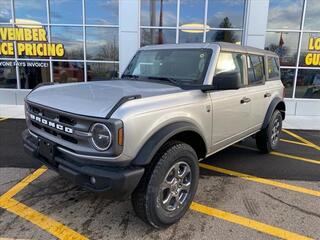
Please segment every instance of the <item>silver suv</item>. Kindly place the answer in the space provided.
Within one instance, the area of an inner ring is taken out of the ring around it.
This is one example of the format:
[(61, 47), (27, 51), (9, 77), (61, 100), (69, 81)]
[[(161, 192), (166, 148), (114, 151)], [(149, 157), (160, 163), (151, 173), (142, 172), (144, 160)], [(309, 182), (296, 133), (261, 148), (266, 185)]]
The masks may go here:
[(126, 197), (130, 195), (135, 212), (141, 219), (157, 228), (166, 227), (178, 221), (188, 209), (196, 192), (199, 175), (198, 162), (207, 157), (251, 135), (255, 135), (257, 146), (262, 152), (267, 153), (276, 148), (285, 114), (285, 105), (283, 101), (283, 86), (280, 80), (280, 71), (278, 57), (274, 53), (254, 48), (224, 43), (165, 45), (143, 47), (135, 55), (119, 80), (64, 84), (37, 87), (25, 98), (26, 120), (28, 128), (23, 134), (25, 150), (45, 164), (73, 182), (93, 191), (102, 191), (108, 193), (110, 197)]

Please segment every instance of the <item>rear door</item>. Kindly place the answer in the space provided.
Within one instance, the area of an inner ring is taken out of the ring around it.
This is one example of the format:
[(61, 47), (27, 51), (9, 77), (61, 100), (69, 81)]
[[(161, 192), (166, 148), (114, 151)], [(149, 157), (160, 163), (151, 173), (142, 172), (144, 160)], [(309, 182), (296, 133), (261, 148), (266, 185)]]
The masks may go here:
[(260, 129), (264, 119), (268, 104), (267, 102), (271, 95), (268, 94), (268, 88), (265, 83), (266, 79), (265, 69), (264, 56), (260, 55), (248, 54), (246, 59), (247, 65), (248, 82), (247, 91), (247, 95), (251, 102), (251, 118), (249, 122), (250, 124), (249, 128), (253, 131)]
[(245, 55), (241, 53), (221, 52), (219, 55), (217, 65), (215, 70), (215, 74), (230, 71), (239, 71), (242, 77), (242, 88), (235, 90), (226, 90), (214, 91), (210, 93), (213, 109), (212, 113), (213, 115), (213, 121), (212, 134), (213, 152), (236, 141), (246, 135), (249, 126), (251, 111), (251, 102), (244, 101), (247, 97), (245, 69)]

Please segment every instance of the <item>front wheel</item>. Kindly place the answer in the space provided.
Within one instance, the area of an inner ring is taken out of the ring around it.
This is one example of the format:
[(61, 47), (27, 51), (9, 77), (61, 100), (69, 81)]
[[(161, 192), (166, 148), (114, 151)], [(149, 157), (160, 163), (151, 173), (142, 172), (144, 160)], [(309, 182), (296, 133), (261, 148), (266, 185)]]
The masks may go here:
[(196, 154), (192, 147), (184, 143), (176, 141), (172, 141), (167, 143), (155, 156), (155, 165), (146, 170), (145, 174), (139, 185), (132, 195), (132, 201), (133, 207), (137, 215), (143, 220), (156, 228), (165, 228), (177, 222), (186, 212), (188, 210), (197, 189), (199, 173), (198, 163), (198, 159)]
[(277, 148), (280, 138), (280, 134), (282, 127), (282, 116), (279, 110), (275, 110), (267, 127), (256, 134), (256, 144), (259, 150), (263, 153), (269, 153)]

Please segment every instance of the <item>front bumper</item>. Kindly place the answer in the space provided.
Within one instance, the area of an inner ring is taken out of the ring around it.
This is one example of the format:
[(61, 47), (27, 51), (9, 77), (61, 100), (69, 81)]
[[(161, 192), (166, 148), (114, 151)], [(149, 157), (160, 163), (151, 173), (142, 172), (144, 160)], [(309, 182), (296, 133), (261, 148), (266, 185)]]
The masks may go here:
[(42, 156), (39, 152), (39, 144), (38, 137), (30, 134), (29, 130), (27, 128), (23, 133), (23, 138), (24, 148), (26, 152), (39, 160), (51, 169), (55, 170), (59, 174), (73, 183), (95, 192), (104, 192), (108, 196), (112, 198), (124, 198), (131, 194), (138, 184), (144, 172), (144, 168), (132, 166), (126, 167), (109, 167), (90, 164), (90, 160), (85, 162), (84, 160), (75, 158), (74, 155), (69, 155), (65, 152), (61, 152), (56, 149), (51, 159)]

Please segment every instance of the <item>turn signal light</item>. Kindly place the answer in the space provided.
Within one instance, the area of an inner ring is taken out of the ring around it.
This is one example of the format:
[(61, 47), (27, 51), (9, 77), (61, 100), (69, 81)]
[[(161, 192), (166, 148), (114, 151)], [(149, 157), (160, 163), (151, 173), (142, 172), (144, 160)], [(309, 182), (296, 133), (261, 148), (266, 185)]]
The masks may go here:
[(124, 144), (123, 140), (124, 141), (123, 128), (119, 128), (121, 129), (118, 129), (118, 144), (121, 146), (123, 146), (123, 142)]

